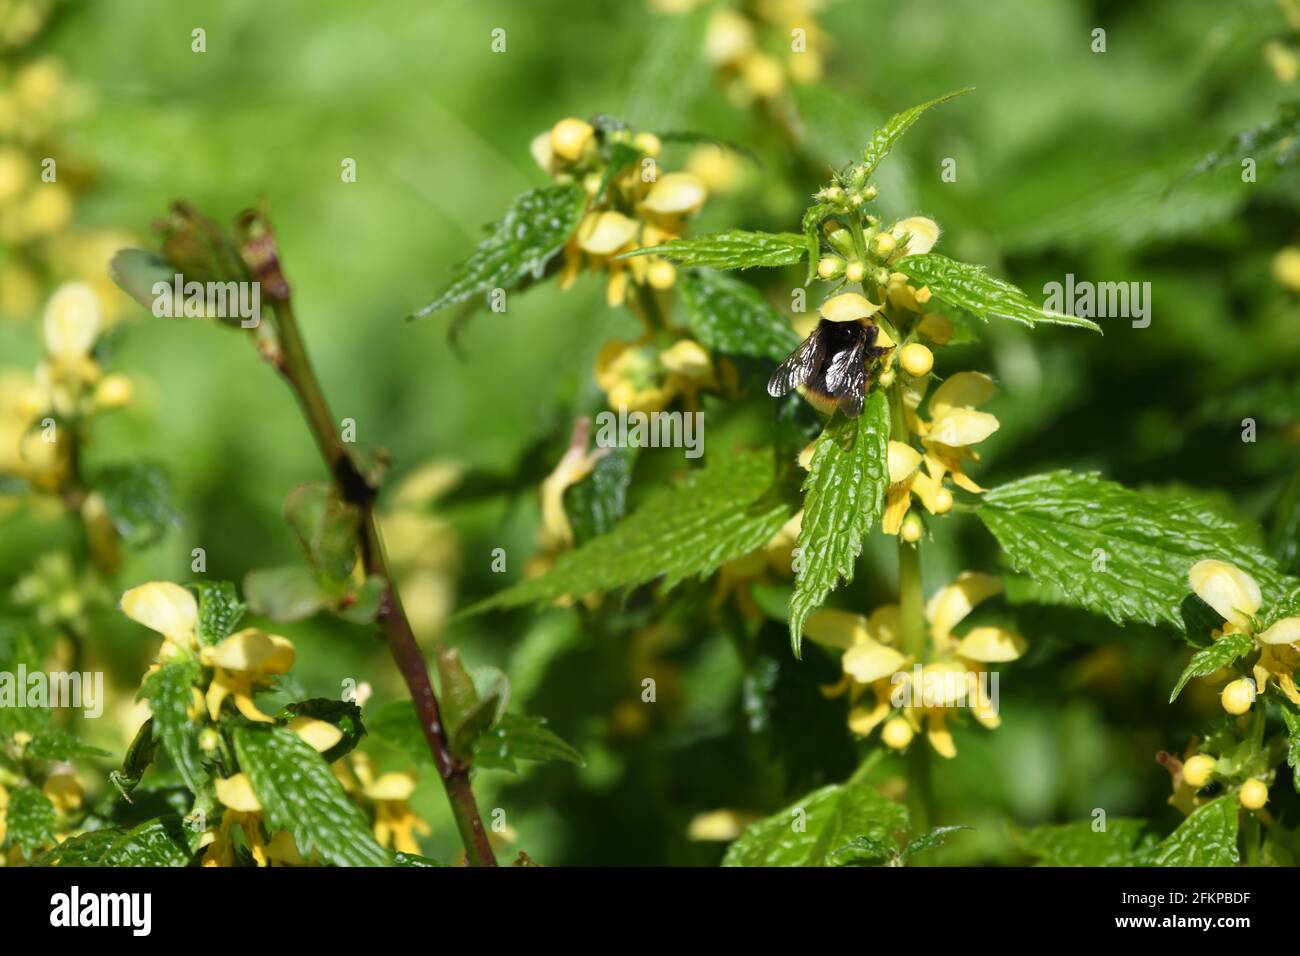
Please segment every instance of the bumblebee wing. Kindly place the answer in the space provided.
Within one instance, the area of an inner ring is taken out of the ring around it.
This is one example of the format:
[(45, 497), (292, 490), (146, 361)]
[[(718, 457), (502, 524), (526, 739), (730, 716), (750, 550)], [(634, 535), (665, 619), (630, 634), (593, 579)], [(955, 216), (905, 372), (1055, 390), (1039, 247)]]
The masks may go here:
[(838, 399), (840, 409), (849, 417), (856, 417), (861, 414), (864, 405), (867, 375), (865, 363), (865, 339), (861, 339), (852, 347), (841, 351), (832, 357), (826, 372), (827, 389), (830, 395)]
[(824, 354), (824, 347), (819, 332), (815, 331), (774, 370), (767, 385), (769, 395), (779, 397), (806, 383), (814, 373)]

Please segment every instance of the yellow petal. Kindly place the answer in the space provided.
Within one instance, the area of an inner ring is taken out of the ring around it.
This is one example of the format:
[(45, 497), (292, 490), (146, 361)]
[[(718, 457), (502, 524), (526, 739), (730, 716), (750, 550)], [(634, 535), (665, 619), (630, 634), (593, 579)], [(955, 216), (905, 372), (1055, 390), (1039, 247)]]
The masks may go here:
[(121, 600), (121, 609), (132, 620), (163, 635), (178, 646), (189, 646), (193, 644), (193, 634), (198, 615), (197, 602), (192, 593), (179, 585), (169, 582), (150, 582), (126, 591)]
[(920, 465), (922, 457), (920, 453), (910, 445), (898, 441), (890, 440), (888, 444), (888, 454), (889, 476), (890, 482), (895, 484), (901, 482), (911, 475)]
[(1250, 575), (1229, 563), (1216, 560), (1204, 560), (1193, 565), (1189, 572), (1189, 581), (1194, 592), (1226, 620), (1243, 629), (1249, 629), (1251, 617), (1258, 611), (1262, 598), (1258, 584)]
[(944, 716), (939, 712), (931, 712), (927, 727), (927, 739), (936, 753), (947, 759), (955, 758), (957, 751), (950, 731), (947, 730)]
[(382, 775), (366, 786), (364, 791), (367, 797), (373, 800), (405, 800), (410, 798), (416, 787), (416, 780), (413, 774), (406, 772), (391, 772)]
[(860, 736), (867, 736), (892, 712), (888, 699), (882, 699), (873, 706), (861, 705), (852, 708), (849, 715), (848, 724), (851, 731)]
[(629, 243), (635, 238), (638, 227), (637, 222), (618, 212), (609, 211), (589, 214), (578, 229), (578, 244), (585, 251), (593, 255), (608, 256), (616, 252)]
[(845, 651), (842, 660), (842, 669), (860, 683), (870, 683), (887, 677), (898, 671), (906, 660), (905, 656), (893, 648), (871, 641), (856, 644)]
[(62, 285), (51, 298), (44, 312), (43, 328), (46, 350), (51, 357), (64, 362), (74, 362), (89, 355), (99, 332), (101, 322), (99, 304), (92, 287), (88, 283), (75, 282)]
[(998, 430), (1000, 423), (994, 415), (966, 408), (952, 408), (933, 420), (926, 439), (950, 446), (959, 447), (979, 443)]
[(925, 707), (954, 707), (974, 698), (972, 692), (972, 676), (965, 666), (956, 661), (940, 661), (925, 666), (922, 671), (920, 688), (913, 688), (913, 694), (920, 692), (922, 701)]
[(1300, 641), (1300, 617), (1288, 617), (1278, 621), (1259, 635), (1258, 640), (1264, 644), (1277, 645), (1295, 644)]
[(227, 807), (238, 812), (251, 813), (261, 812), (262, 807), (255, 794), (247, 774), (238, 773), (229, 778), (216, 778), (215, 783), (215, 790), (218, 800)]
[(867, 318), (880, 310), (881, 306), (873, 303), (860, 294), (848, 292), (833, 297), (825, 301), (819, 308), (820, 315), (829, 322), (849, 322)]
[(695, 175), (684, 172), (676, 172), (661, 176), (650, 190), (642, 204), (647, 210), (662, 215), (686, 215), (699, 209), (707, 199), (708, 193), (705, 184)]
[(550, 144), (554, 153), (569, 161), (577, 160), (594, 135), (594, 128), (584, 121), (574, 118), (565, 118), (556, 123), (550, 133)]
[(872, 612), (869, 619), (871, 637), (879, 643), (894, 646), (898, 646), (901, 635), (901, 611), (897, 604), (882, 605)]
[(912, 217), (898, 221), (892, 228), (890, 233), (900, 242), (905, 234), (911, 234), (906, 244), (893, 258), (929, 253), (937, 241), (940, 233), (940, 226), (934, 221), (925, 217)]
[(290, 721), (286, 726), (316, 750), (323, 753), (335, 746), (343, 737), (342, 731), (335, 725), (326, 721), (306, 716), (300, 716)]
[(292, 667), (295, 657), (294, 647), (288, 639), (253, 628), (247, 628), (229, 636), (217, 645), (203, 648), (200, 654), (202, 662), (206, 665), (256, 675), (284, 674)]
[(975, 408), (987, 402), (995, 392), (996, 387), (991, 377), (983, 373), (965, 371), (954, 374), (939, 385), (930, 398), (929, 409), (932, 418), (940, 418), (953, 408)]
[(735, 840), (755, 818), (755, 814), (745, 813), (729, 809), (722, 809), (696, 815), (689, 823), (687, 837), (693, 841), (706, 841), (729, 842)]
[(975, 606), (988, 598), (1002, 592), (1002, 583), (999, 577), (977, 572), (963, 572), (954, 583), (941, 589), (932, 596), (926, 606), (926, 617), (930, 624), (932, 635), (936, 641), (941, 641), (948, 637), (954, 627), (968, 615)]
[(237, 710), (247, 718), (252, 721), (260, 723), (274, 723), (275, 719), (261, 711), (257, 708), (251, 696), (247, 693), (237, 692), (233, 695)]
[(1009, 662), (1022, 656), (1027, 646), (1026, 641), (1020, 636), (1008, 630), (998, 627), (987, 626), (973, 628), (959, 641), (956, 652), (960, 656), (967, 659), (987, 663)]
[(703, 379), (712, 375), (713, 368), (709, 352), (698, 343), (689, 339), (682, 339), (669, 348), (659, 353), (659, 360), (666, 369), (693, 379)]
[(804, 633), (809, 639), (826, 646), (847, 649), (858, 643), (864, 643), (870, 640), (867, 617), (842, 610), (822, 608), (811, 613), (805, 622)]

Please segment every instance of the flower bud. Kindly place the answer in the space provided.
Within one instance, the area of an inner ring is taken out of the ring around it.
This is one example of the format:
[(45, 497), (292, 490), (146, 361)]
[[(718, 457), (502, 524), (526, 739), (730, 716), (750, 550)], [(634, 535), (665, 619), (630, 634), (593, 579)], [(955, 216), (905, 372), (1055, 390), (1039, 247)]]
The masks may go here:
[(115, 374), (104, 377), (96, 386), (94, 396), (94, 402), (97, 409), (105, 410), (121, 408), (127, 405), (131, 402), (134, 392), (132, 382), (125, 375)]
[(660, 153), (662, 144), (658, 136), (650, 132), (641, 132), (634, 137), (632, 143), (636, 148), (646, 155), (652, 157), (657, 157)]
[(878, 196), (879, 192), (878, 188), (872, 184), (864, 188), (861, 192), (865, 201), (872, 201)]
[(198, 741), (200, 749), (205, 753), (211, 754), (219, 747), (220, 739), (218, 732), (213, 727), (205, 727), (199, 734)]
[(845, 275), (848, 280), (852, 282), (861, 282), (865, 276), (865, 266), (859, 261), (854, 260), (848, 263), (845, 270)]
[(1228, 683), (1221, 692), (1221, 703), (1226, 712), (1233, 715), (1241, 715), (1247, 713), (1251, 708), (1255, 699), (1256, 689), (1254, 682), (1247, 678), (1239, 678)]
[(899, 355), (899, 363), (906, 373), (915, 378), (923, 377), (929, 373), (933, 366), (933, 353), (924, 345), (917, 343), (910, 343), (902, 348)]
[(879, 257), (885, 257), (893, 253), (897, 246), (897, 240), (890, 234), (886, 232), (880, 232), (872, 239), (871, 246), (873, 254)]
[(951, 492), (946, 488), (941, 488), (935, 493), (934, 500), (934, 512), (937, 514), (944, 514), (951, 510), (954, 502)]
[(817, 271), (820, 278), (827, 280), (832, 279), (840, 275), (844, 268), (844, 260), (837, 256), (825, 256), (818, 262)]
[(652, 288), (663, 290), (671, 288), (675, 283), (676, 270), (674, 265), (667, 260), (659, 259), (649, 265), (646, 275), (649, 284)]
[(1244, 782), (1239, 792), (1239, 801), (1242, 807), (1250, 811), (1255, 811), (1264, 807), (1268, 800), (1268, 786), (1261, 780), (1252, 778)]
[(917, 327), (919, 332), (935, 344), (941, 346), (945, 345), (951, 340), (953, 333), (953, 326), (951, 321), (947, 316), (940, 313), (926, 313), (922, 317)]
[(894, 750), (903, 750), (909, 745), (914, 736), (914, 730), (908, 721), (902, 717), (892, 717), (882, 727), (882, 742), (888, 747)]
[(1184, 764), (1182, 774), (1184, 782), (1193, 788), (1198, 790), (1205, 786), (1209, 781), (1213, 772), (1216, 762), (1215, 758), (1202, 754), (1198, 754), (1189, 758)]
[(551, 132), (551, 145), (554, 153), (571, 163), (579, 158), (594, 135), (594, 130), (590, 124), (575, 118), (566, 118), (556, 123)]
[(899, 532), (903, 541), (910, 544), (915, 543), (921, 539), (924, 529), (923, 521), (915, 512), (909, 511), (902, 523)]

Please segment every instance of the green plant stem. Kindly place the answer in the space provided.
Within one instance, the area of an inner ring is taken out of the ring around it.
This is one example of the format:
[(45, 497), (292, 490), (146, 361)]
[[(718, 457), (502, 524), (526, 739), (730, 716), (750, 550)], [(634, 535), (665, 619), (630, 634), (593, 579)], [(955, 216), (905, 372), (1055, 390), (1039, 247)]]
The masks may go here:
[(429, 675), (427, 663), (419, 648), (389, 571), (374, 509), (378, 489), (361, 473), (341, 438), (298, 329), (292, 305), (288, 300), (274, 301), (281, 350), (277, 365), (296, 395), (321, 454), (342, 496), (362, 511), (362, 530), (359, 543), (365, 573), (382, 578), (386, 582), (376, 619), (395, 662), (409, 690), (455, 818), (469, 864), (477, 866), (496, 866), (495, 857), (483, 826), (470, 781), (468, 763), (453, 758), (439, 706)]
[(1261, 829), (1258, 820), (1254, 814), (1248, 811), (1243, 813), (1241, 828), (1242, 841), (1244, 848), (1246, 865), (1253, 867), (1260, 866), (1260, 855)]

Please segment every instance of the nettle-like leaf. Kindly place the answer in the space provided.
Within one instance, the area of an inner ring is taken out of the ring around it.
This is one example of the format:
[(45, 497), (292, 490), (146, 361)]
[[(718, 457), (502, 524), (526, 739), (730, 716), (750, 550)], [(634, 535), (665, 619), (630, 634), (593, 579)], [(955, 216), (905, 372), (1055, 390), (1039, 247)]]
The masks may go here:
[(1284, 700), (1281, 705), (1281, 711), (1288, 734), (1287, 762), (1293, 771), (1293, 787), (1300, 794), (1300, 708), (1288, 700)]
[(628, 258), (647, 255), (656, 255), (683, 266), (708, 268), (721, 270), (784, 266), (800, 262), (806, 253), (805, 237), (791, 233), (768, 233), (734, 230), (688, 239), (680, 239), (656, 246), (642, 248), (624, 254), (618, 258)]
[(181, 867), (188, 865), (191, 855), (186, 843), (181, 821), (176, 817), (153, 819), (132, 827), (108, 827), (73, 836), (36, 858), (30, 865), (37, 867)]
[(1226, 634), (1208, 646), (1196, 652), (1182, 673), (1169, 698), (1169, 702), (1173, 703), (1190, 680), (1194, 678), (1206, 676), (1224, 667), (1228, 666), (1254, 649), (1256, 644), (1250, 635), (1239, 633)]
[(841, 581), (852, 582), (856, 561), (868, 532), (878, 521), (883, 511), (888, 475), (887, 453), (890, 425), (888, 402), (883, 390), (877, 389), (868, 397), (863, 413), (856, 419), (833, 416), (817, 442), (804, 486), (804, 512), (796, 552), (795, 590), (791, 599), (789, 626), (794, 654), (800, 656), (803, 621)]
[(1191, 593), (1187, 571), (1200, 559), (1218, 559), (1231, 562), (1255, 577), (1264, 592), (1263, 611), (1270, 616), (1280, 616), (1292, 587), (1261, 550), (1248, 543), (1255, 535), (1251, 528), (1221, 513), (1204, 499), (1193, 495), (1139, 493), (1090, 473), (1058, 471), (1021, 479), (987, 492), (975, 512), (995, 536), (1012, 568), (1046, 585), (1075, 606), (1109, 617), (1113, 622), (1138, 621), (1153, 625), (1162, 623), (1186, 631), (1184, 605)]
[(935, 253), (904, 257), (893, 263), (891, 268), (906, 275), (915, 282), (929, 287), (933, 295), (950, 305), (964, 310), (984, 321), (994, 318), (1010, 319), (1031, 326), (1042, 323), (1076, 326), (1100, 332), (1100, 326), (1091, 320), (1045, 309), (1033, 303), (1024, 292), (1014, 285), (991, 275), (981, 266), (956, 261)]
[(334, 725), (343, 733), (343, 739), (322, 754), (327, 764), (332, 764), (354, 749), (366, 733), (361, 717), (361, 708), (355, 702), (326, 698), (313, 698), (286, 704), (284, 718), (307, 717), (325, 721)]
[(92, 474), (90, 486), (101, 495), (116, 530), (128, 547), (143, 548), (156, 544), (170, 528), (178, 524), (179, 516), (174, 507), (170, 481), (164, 467), (147, 462), (105, 467)]
[(1157, 848), (1151, 861), (1153, 865), (1165, 867), (1210, 866), (1235, 866), (1239, 860), (1237, 837), (1239, 820), (1238, 802), (1235, 795), (1229, 794), (1211, 801), (1194, 810)]
[(552, 570), (544, 576), (519, 583), (470, 608), (468, 613), (551, 601), (566, 595), (582, 595), (641, 585), (663, 577), (665, 590), (691, 576), (708, 574), (724, 563), (751, 553), (767, 542), (794, 513), (793, 489), (787, 477), (775, 479), (771, 452), (744, 451), (721, 456), (673, 487), (659, 491), (610, 532), (560, 556)]
[(29, 785), (11, 791), (6, 811), (6, 828), (8, 841), (17, 846), (28, 856), (37, 848), (54, 842), (55, 809), (49, 798), (38, 788)]
[(573, 530), (575, 541), (579, 544), (611, 531), (626, 514), (626, 496), (639, 449), (632, 447), (615, 447), (595, 463), (589, 476), (566, 490), (564, 494), (564, 508)]
[(545, 718), (506, 713), (496, 725), (481, 735), (476, 741), (473, 754), (474, 764), (479, 767), (504, 769), (516, 773), (518, 761), (546, 762), (556, 761), (567, 762), (583, 768), (586, 762), (580, 752), (548, 728)]
[(905, 110), (891, 117), (884, 125), (874, 132), (870, 141), (864, 151), (863, 157), (868, 175), (873, 171), (907, 130), (927, 111), (933, 107), (959, 96), (972, 91), (973, 86), (951, 92)]
[(837, 852), (859, 839), (894, 846), (894, 834), (907, 830), (909, 817), (905, 807), (890, 800), (866, 783), (858, 782), (823, 787), (773, 815), (751, 825), (727, 850), (722, 866), (833, 866), (843, 862), (835, 857)]
[(1039, 865), (1059, 867), (1087, 866), (1110, 867), (1147, 865), (1159, 839), (1146, 820), (1112, 817), (1106, 819), (1104, 830), (1095, 830), (1091, 820), (1059, 825), (1040, 826), (1020, 834), (1019, 841), (1028, 853), (1036, 858)]
[(66, 761), (79, 758), (105, 757), (112, 756), (108, 751), (82, 743), (65, 730), (47, 727), (35, 734), (24, 752), (26, 757), (59, 761)]
[(215, 582), (200, 582), (189, 585), (190, 589), (196, 593), (198, 600), (198, 619), (195, 632), (200, 643), (209, 646), (217, 644), (233, 632), (244, 614), (245, 606), (239, 599), (235, 586), (230, 581)]
[(552, 258), (560, 252), (579, 224), (587, 202), (585, 191), (578, 184), (538, 187), (518, 197), (502, 219), (494, 224), (468, 260), (460, 266), (454, 279), (432, 302), (417, 311), (411, 318), (421, 318), (448, 307), (486, 296), (495, 289), (513, 290), (526, 280), (540, 280)]
[(344, 500), (333, 484), (310, 482), (295, 487), (285, 501), (284, 515), (310, 565), (332, 580), (345, 580), (350, 576), (357, 559), (357, 534), (362, 518), (360, 508)]
[(739, 280), (712, 271), (692, 271), (682, 276), (678, 283), (686, 306), (689, 326), (695, 337), (709, 349), (729, 354), (783, 361), (799, 344), (799, 338), (785, 318), (765, 300), (757, 289)]
[(309, 858), (314, 852), (321, 860), (340, 866), (386, 866), (392, 863), (390, 855), (376, 842), (364, 814), (347, 796), (322, 756), (286, 727), (248, 726), (236, 729), (233, 740), (241, 769), (247, 773), (263, 810), (269, 831), (289, 830), (300, 853)]
[(327, 606), (331, 599), (331, 594), (318, 580), (312, 569), (301, 565), (288, 565), (250, 571), (244, 578), (243, 591), (249, 607), (255, 613), (279, 622), (291, 622), (308, 618)]
[(200, 724), (190, 718), (189, 711), (195, 704), (194, 687), (201, 675), (201, 665), (196, 658), (168, 661), (144, 679), (138, 696), (148, 701), (153, 716), (152, 725), (155, 739), (161, 743), (187, 786), (197, 794), (208, 778), (198, 743)]
[(1270, 153), (1276, 166), (1283, 167), (1295, 162), (1300, 156), (1300, 101), (1289, 101), (1280, 104), (1276, 118), (1235, 135), (1223, 149), (1214, 151), (1203, 157), (1187, 174), (1189, 178), (1229, 165), (1238, 171), (1245, 158), (1257, 159)]

